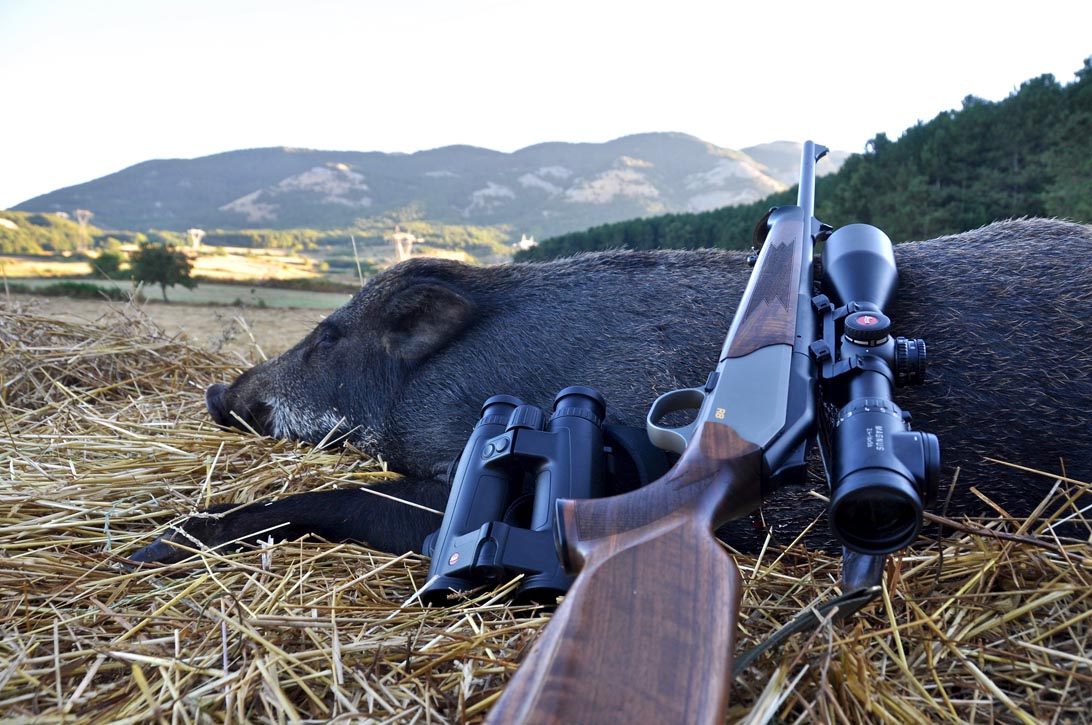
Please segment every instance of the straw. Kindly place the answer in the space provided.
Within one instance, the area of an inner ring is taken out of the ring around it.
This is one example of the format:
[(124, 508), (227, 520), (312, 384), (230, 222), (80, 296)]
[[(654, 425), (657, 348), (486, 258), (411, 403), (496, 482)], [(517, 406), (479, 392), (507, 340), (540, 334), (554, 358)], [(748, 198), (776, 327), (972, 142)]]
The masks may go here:
[[(355, 450), (327, 450), (218, 429), (203, 410), (203, 389), (241, 372), (232, 360), (168, 336), (124, 304), (98, 322), (72, 323), (36, 316), (33, 306), (0, 300), (0, 716), (7, 722), (227, 723), (338, 722), (443, 723), (481, 722), (549, 615), (509, 605), (513, 584), (472, 593), (442, 608), (420, 606), (415, 594), (427, 579), (428, 560), (414, 554), (389, 555), (353, 545), (308, 541), (279, 542), (241, 553), (210, 553), (155, 571), (127, 569), (122, 559), (208, 503), (266, 500), (308, 490), (364, 486), (395, 476)], [(1081, 722), (1092, 708), (1092, 546), (1054, 537), (1051, 522), (1083, 520), (1072, 499), (1087, 483), (1060, 481), (1033, 520), (959, 520), (889, 561), (882, 599), (843, 624), (830, 623), (759, 658), (734, 683), (728, 721), (886, 723)], [(837, 590), (839, 560), (828, 553), (770, 546), (761, 557), (738, 556), (746, 581), (739, 647), (749, 647)]]

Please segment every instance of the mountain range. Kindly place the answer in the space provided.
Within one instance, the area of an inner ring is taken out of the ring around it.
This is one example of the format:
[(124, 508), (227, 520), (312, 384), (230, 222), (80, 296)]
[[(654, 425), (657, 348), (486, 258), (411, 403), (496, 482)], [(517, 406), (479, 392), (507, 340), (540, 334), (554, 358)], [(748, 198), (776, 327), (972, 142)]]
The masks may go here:
[[(797, 183), (800, 143), (777, 142), (736, 150), (722, 148), (682, 133), (649, 133), (627, 136), (603, 143), (543, 143), (507, 153), (469, 146), (451, 146), (409, 154), (276, 148), (238, 150), (192, 159), (149, 160), (95, 180), (51, 192), (18, 204), (13, 210), (40, 212), (91, 210), (100, 228), (147, 230), (286, 228), (338, 229), (355, 227), (366, 220), (425, 220), (455, 225), (506, 226), (511, 235), (550, 236), (619, 220), (678, 212), (693, 212), (755, 201)], [(849, 154), (834, 151), (821, 167), (823, 173), (835, 173)]]

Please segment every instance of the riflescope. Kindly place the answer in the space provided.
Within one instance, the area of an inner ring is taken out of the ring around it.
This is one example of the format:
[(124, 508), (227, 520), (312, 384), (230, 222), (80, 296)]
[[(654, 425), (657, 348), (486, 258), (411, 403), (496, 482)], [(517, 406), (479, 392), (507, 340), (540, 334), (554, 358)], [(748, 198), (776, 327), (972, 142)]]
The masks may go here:
[(890, 336), (891, 321), (885, 313), (894, 298), (899, 281), (892, 243), (880, 229), (866, 224), (853, 224), (838, 229), (826, 239), (822, 253), (821, 293), (814, 301), (823, 325), (823, 339), (811, 348), (823, 368), (823, 400), (837, 410), (832, 427), (820, 437), (831, 488), (829, 515), (833, 533), (846, 547), (862, 554), (879, 555), (895, 552), (912, 542), (921, 528), (923, 507), (935, 497), (941, 454), (936, 436), (910, 429), (910, 417), (893, 400), (893, 389), (900, 384), (921, 383), (925, 374), (926, 348), (924, 341)]

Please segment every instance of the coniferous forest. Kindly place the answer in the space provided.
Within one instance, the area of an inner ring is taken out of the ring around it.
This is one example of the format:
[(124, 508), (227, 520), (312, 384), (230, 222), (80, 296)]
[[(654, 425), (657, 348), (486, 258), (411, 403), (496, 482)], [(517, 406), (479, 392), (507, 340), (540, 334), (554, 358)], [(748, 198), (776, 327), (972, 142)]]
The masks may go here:
[[(836, 226), (855, 222), (866, 222), (884, 229), (894, 241), (921, 239), (973, 229), (999, 219), (1043, 215), (1092, 223), (1092, 58), (1087, 58), (1074, 81), (1062, 85), (1050, 74), (1026, 81), (1006, 99), (994, 103), (968, 95), (959, 110), (948, 111), (908, 129), (895, 141), (880, 133), (869, 142), (865, 153), (849, 157), (838, 173), (816, 180), (816, 216)], [(613, 248), (639, 249), (716, 247), (741, 249), (749, 247), (753, 226), (770, 206), (796, 203), (796, 188), (754, 203), (693, 214), (673, 214), (604, 225), (551, 238), (517, 255), (519, 261), (547, 259), (585, 251)]]

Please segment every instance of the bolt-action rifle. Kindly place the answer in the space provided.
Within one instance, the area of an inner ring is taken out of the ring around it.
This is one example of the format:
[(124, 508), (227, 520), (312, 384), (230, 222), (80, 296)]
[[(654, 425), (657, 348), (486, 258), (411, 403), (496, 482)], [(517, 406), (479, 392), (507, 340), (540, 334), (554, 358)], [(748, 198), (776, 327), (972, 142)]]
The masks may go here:
[[(803, 480), (809, 446), (818, 433), (832, 493), (830, 513), (833, 531), (846, 547), (843, 586), (847, 608), (863, 606), (880, 581), (884, 556), (909, 544), (921, 526), (923, 504), (935, 486), (940, 451), (934, 436), (909, 430), (908, 417), (890, 400), (895, 382), (919, 380), (924, 371), (924, 342), (888, 336), (890, 321), (882, 312), (893, 298), (897, 277), (891, 243), (876, 227), (855, 224), (833, 232), (814, 217), (814, 165), (827, 150), (810, 142), (804, 144), (798, 204), (773, 209), (756, 228), (756, 263), (716, 364), (703, 387), (674, 391), (658, 398), (650, 410), (647, 428), (654, 443), (682, 454), (670, 472), (647, 486), (616, 497), (557, 501), (557, 543), (562, 562), (579, 576), (489, 715), (489, 722), (722, 723), (728, 702), (742, 581), (737, 565), (712, 532), (719, 525), (752, 512), (779, 485)], [(824, 241), (821, 295), (813, 287), (813, 245)], [(659, 424), (671, 414), (697, 409), (693, 422), (673, 429)]]

